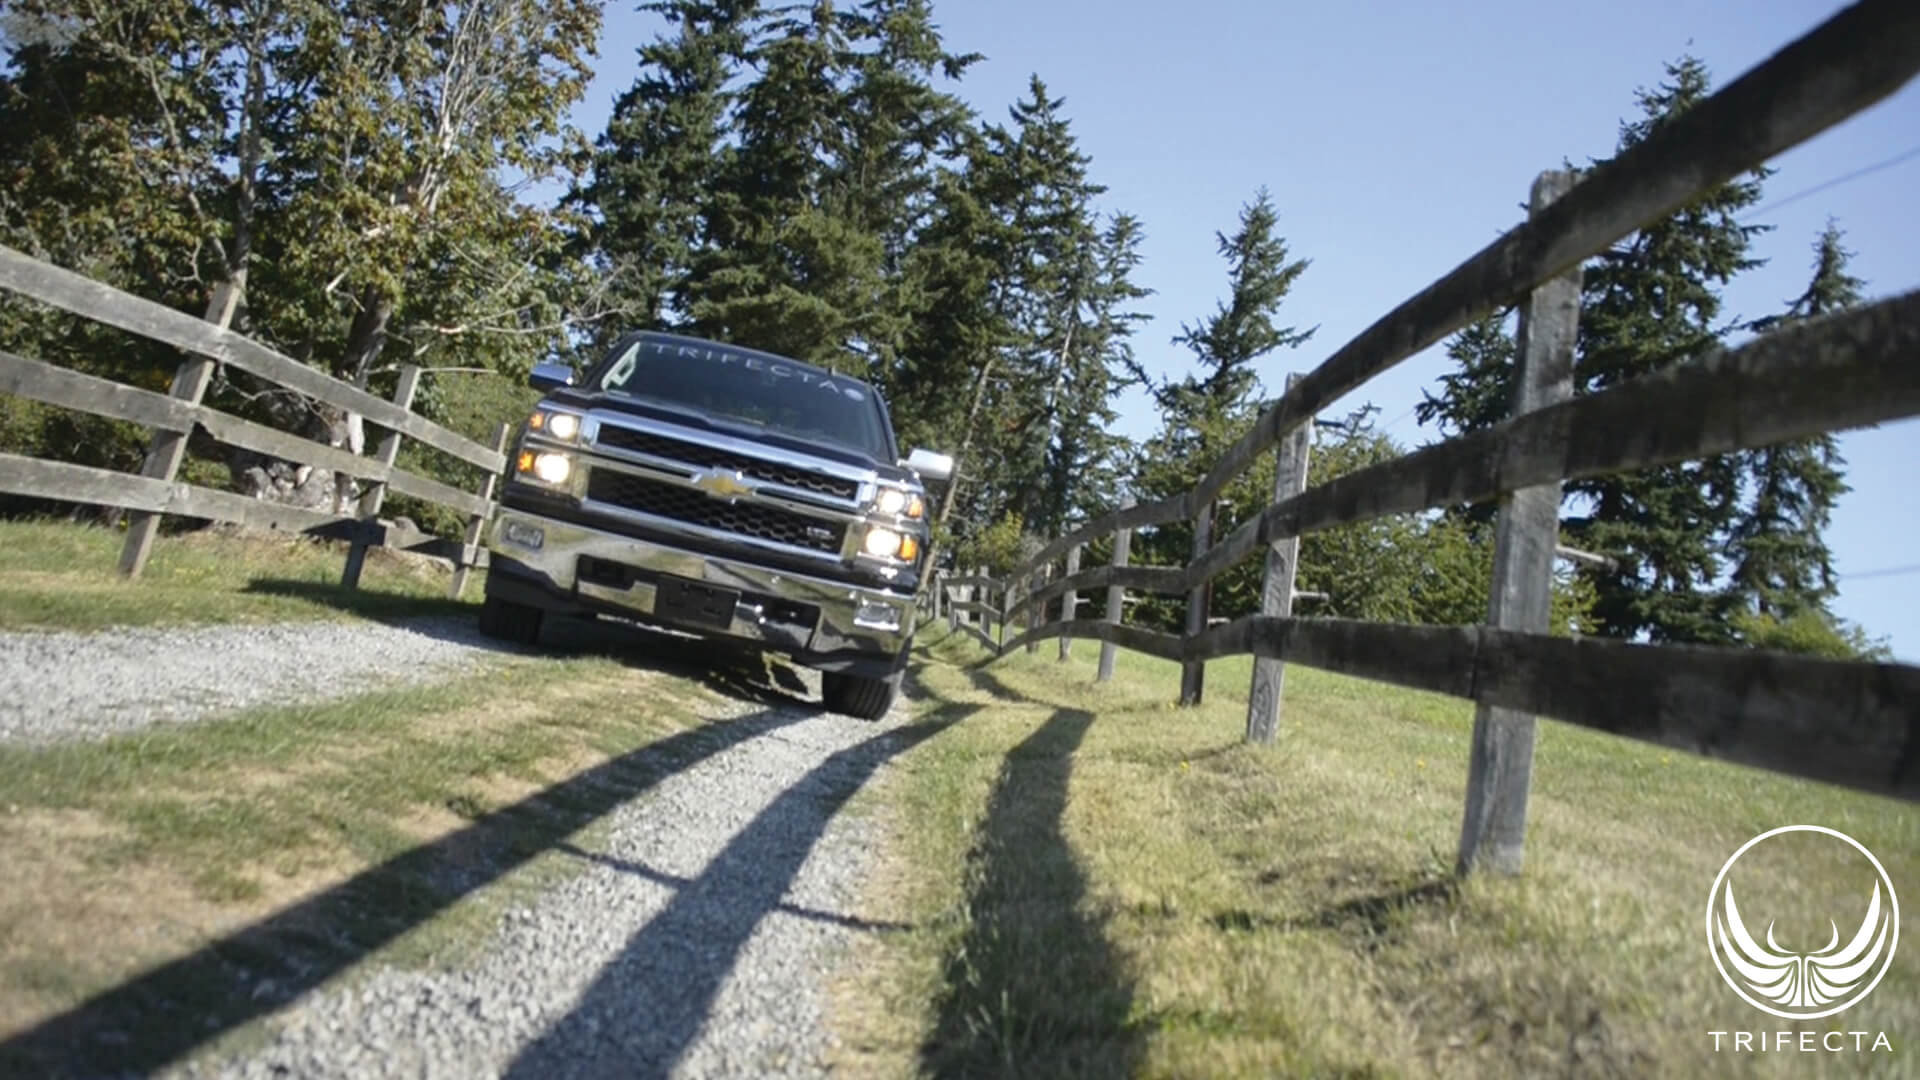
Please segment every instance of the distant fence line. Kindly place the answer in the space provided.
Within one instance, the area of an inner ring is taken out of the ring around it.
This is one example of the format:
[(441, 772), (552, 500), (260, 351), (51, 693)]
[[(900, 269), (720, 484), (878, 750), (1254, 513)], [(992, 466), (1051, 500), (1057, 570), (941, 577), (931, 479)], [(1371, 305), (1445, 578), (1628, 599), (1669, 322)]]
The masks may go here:
[[(940, 577), (930, 595), (932, 608), (1000, 654), (1048, 638), (1101, 640), (1100, 679), (1111, 677), (1113, 648), (1122, 647), (1182, 663), (1181, 703), (1202, 701), (1206, 661), (1240, 653), (1256, 656), (1248, 707), (1247, 740), (1270, 743), (1277, 733), (1285, 661), (1476, 701), (1457, 869), (1517, 872), (1522, 865), (1536, 715), (1812, 779), (1913, 799), (1920, 796), (1920, 667), (1841, 662), (1749, 649), (1646, 645), (1547, 634), (1552, 560), (1605, 558), (1558, 545), (1560, 484), (1920, 415), (1920, 291), (1793, 326), (1606, 390), (1574, 397), (1572, 379), (1582, 264), (1614, 242), (1890, 95), (1920, 72), (1920, 4), (1871, 0), (1849, 7), (1586, 176), (1548, 170), (1533, 183), (1528, 219), (1366, 329), (1307, 375), (1290, 377), (1284, 393), (1190, 490), (1153, 503), (1123, 506), (1052, 541), (1002, 580), (980, 572)], [(1414, 626), (1292, 615), (1299, 536), (1393, 514), (1498, 500), (1488, 622), (1477, 626)], [(1350, 391), (1485, 314), (1512, 305), (1520, 310), (1515, 398), (1505, 421), (1306, 488), (1310, 420)], [(1221, 539), (1212, 537), (1213, 502), (1269, 449), (1279, 454), (1271, 506)], [(1261, 613), (1220, 625), (1208, 617), (1208, 584), (1252, 554), (1266, 552)], [(1128, 566), (1130, 530), (1182, 521), (1193, 524), (1193, 555), (1184, 567)], [(1124, 624), (1122, 598), (1126, 589), (1187, 597), (1184, 634), (1168, 634)], [(1079, 592), (1107, 589), (1105, 618), (1077, 618)], [(1112, 535), (1110, 565), (1081, 568), (1083, 545)], [(1040, 621), (1056, 599), (1063, 617)]]
[[(384, 546), (449, 557), (455, 567), (450, 593), (461, 596), (473, 569), (486, 564), (480, 535), (493, 506), (495, 478), (504, 470), (508, 425), (502, 424), (488, 447), (410, 411), (421, 369), (405, 365), (392, 400), (378, 397), (228, 329), (0, 246), (0, 289), (187, 352), (165, 395), (0, 350), (0, 391), (54, 406), (148, 426), (152, 439), (139, 474), (0, 452), (0, 493), (120, 508), (133, 512), (120, 561), (121, 573), (137, 578), (149, 557), (161, 517), (170, 515), (350, 540), (342, 583), (357, 586), (369, 547)], [(188, 437), (196, 428), (225, 445), (356, 478), (366, 484), (350, 514), (339, 514), (178, 482)], [(385, 432), (373, 454), (366, 456), (224, 413), (202, 403), (216, 363), (232, 366), (337, 409), (359, 415)], [(388, 489), (454, 509), (468, 518), (464, 541), (456, 545), (378, 518)], [(403, 436), (485, 471), (487, 479), (473, 493), (395, 467)]]

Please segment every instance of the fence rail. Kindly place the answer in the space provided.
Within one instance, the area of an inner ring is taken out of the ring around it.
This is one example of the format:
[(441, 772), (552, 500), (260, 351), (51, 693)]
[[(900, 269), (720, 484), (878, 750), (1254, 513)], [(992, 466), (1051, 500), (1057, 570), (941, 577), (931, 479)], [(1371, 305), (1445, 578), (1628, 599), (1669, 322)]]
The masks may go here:
[[(148, 517), (131, 530), (121, 565), (128, 577), (141, 573), (159, 516), (171, 515), (351, 539), (343, 583), (356, 586), (368, 547), (386, 546), (445, 556), (456, 565), (450, 592), (459, 597), (472, 569), (485, 563), (479, 527), (492, 512), (494, 478), (505, 469), (508, 425), (501, 424), (490, 447), (435, 423), (409, 409), (420, 371), (404, 367), (394, 401), (378, 397), (227, 329), (0, 246), (0, 288), (81, 317), (180, 349), (188, 354), (168, 394), (147, 390), (0, 350), (0, 392), (62, 408), (146, 426), (155, 434), (143, 472), (127, 473), (0, 452), (0, 493), (120, 508)], [(352, 477), (368, 486), (351, 513), (336, 513), (178, 482), (185, 440), (197, 429), (223, 445)], [(357, 414), (387, 432), (377, 452), (367, 456), (231, 415), (201, 403), (211, 362), (229, 365), (345, 412)], [(456, 510), (470, 522), (462, 542), (450, 542), (377, 519), (387, 490)], [(403, 436), (483, 471), (487, 478), (477, 494), (395, 466)]]
[[(1920, 415), (1920, 291), (1806, 322), (1592, 394), (1571, 393), (1581, 265), (1613, 243), (1897, 91), (1920, 72), (1920, 4), (1866, 0), (1842, 11), (1617, 157), (1580, 177), (1556, 169), (1536, 178), (1526, 220), (1381, 318), (1288, 387), (1191, 490), (1151, 503), (1123, 506), (1059, 537), (999, 579), (980, 572), (939, 580), (933, 605), (1001, 654), (1052, 637), (1103, 641), (1099, 679), (1110, 679), (1115, 646), (1182, 663), (1182, 703), (1201, 701), (1206, 661), (1237, 654), (1257, 657), (1246, 728), (1250, 741), (1271, 742), (1277, 730), (1282, 664), (1289, 661), (1477, 702), (1457, 869), (1514, 872), (1521, 867), (1535, 718), (1543, 715), (1627, 737), (1907, 799), (1920, 799), (1920, 667), (1810, 659), (1760, 650), (1636, 644), (1548, 634), (1548, 591), (1554, 558), (1594, 565), (1609, 557), (1558, 543), (1561, 484)], [(1488, 623), (1469, 627), (1408, 626), (1292, 616), (1293, 563), (1300, 535), (1386, 516), (1491, 500), (1498, 503)], [(1507, 420), (1306, 489), (1304, 461), (1314, 415), (1369, 380), (1487, 313), (1514, 306), (1520, 314), (1515, 400)], [(1210, 536), (1213, 502), (1228, 484), (1278, 447), (1272, 504), (1222, 537)], [(1267, 562), (1261, 613), (1223, 624), (1207, 617), (1207, 584), (1262, 551)], [(1183, 567), (1126, 565), (1131, 530), (1191, 522), (1195, 551)], [(1123, 623), (1124, 590), (1187, 596), (1186, 631), (1178, 636)], [(1107, 618), (1040, 620), (1052, 603), (1071, 614), (1082, 590), (1108, 589)], [(1110, 565), (1080, 568), (1086, 543), (1114, 536)]]

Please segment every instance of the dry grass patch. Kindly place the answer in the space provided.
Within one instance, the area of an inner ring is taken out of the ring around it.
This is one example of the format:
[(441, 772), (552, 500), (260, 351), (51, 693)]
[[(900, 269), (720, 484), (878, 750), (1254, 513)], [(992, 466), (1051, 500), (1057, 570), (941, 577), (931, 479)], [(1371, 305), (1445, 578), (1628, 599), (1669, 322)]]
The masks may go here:
[[(913, 755), (882, 793), (898, 810), (897, 869), (877, 885), (915, 932), (875, 940), (841, 999), (849, 1068), (872, 1074), (1075, 1076), (1460, 1076), (1913, 1075), (1920, 1024), (1920, 954), (1904, 949), (1872, 997), (1833, 1019), (1794, 1024), (1763, 1015), (1736, 998), (1709, 961), (1702, 926), (1707, 892), (1722, 863), (1743, 841), (1776, 824), (1819, 823), (1846, 831), (1878, 854), (1897, 885), (1920, 881), (1920, 808), (1546, 723), (1539, 734), (1526, 874), (1516, 879), (1451, 879), (1463, 794), (1470, 705), (1297, 668), (1289, 669), (1282, 741), (1272, 749), (1242, 746), (1247, 662), (1210, 664), (1206, 706), (1174, 710), (1178, 667), (1124, 653), (1114, 685), (1091, 683), (1096, 646), (1080, 643), (1069, 665), (1054, 663), (1052, 646), (969, 669), (984, 653), (935, 631), (925, 643), (928, 708), (986, 707)], [(1864, 880), (1834, 849), (1811, 844), (1778, 847), (1756, 877), (1751, 911), (1779, 907), (1802, 882), (1826, 882), (1841, 912), (1864, 904)], [(1893, 1054), (1715, 1054), (1709, 1030), (1829, 1029), (1888, 1031)], [(1825, 939), (1828, 928), (1782, 924), (1782, 940)]]
[[(668, 676), (603, 659), (520, 658), (454, 683), (376, 693), (316, 706), (256, 710), (191, 726), (37, 749), (0, 748), (0, 844), (8, 852), (9, 872), (0, 882), (0, 1037), (20, 1030), (166, 958), (193, 950), (402, 854), (435, 846), (432, 871), (453, 882), (484, 870), (504, 849), (545, 847), (555, 839), (551, 822), (573, 820), (521, 812), (505, 827), (481, 831), (462, 849), (448, 838), (572, 776), (698, 723), (699, 689), (658, 694)], [(385, 954), (396, 963), (447, 961), (497, 914), (492, 902), (454, 905), (432, 924), (412, 929)], [(497, 899), (523, 895), (571, 862), (557, 857), (550, 866), (535, 858), (515, 882), (491, 890)], [(356, 929), (349, 914), (329, 931), (352, 939)], [(383, 912), (363, 913), (384, 934)], [(638, 711), (629, 704), (644, 692), (651, 707)], [(446, 883), (418, 881), (409, 888), (434, 889)]]

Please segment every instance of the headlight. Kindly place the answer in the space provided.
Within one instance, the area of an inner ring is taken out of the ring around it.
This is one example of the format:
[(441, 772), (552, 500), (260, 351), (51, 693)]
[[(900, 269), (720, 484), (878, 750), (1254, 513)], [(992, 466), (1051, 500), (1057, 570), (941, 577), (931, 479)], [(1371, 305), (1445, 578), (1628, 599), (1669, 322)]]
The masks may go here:
[(556, 485), (564, 483), (571, 476), (571, 459), (565, 454), (546, 452), (537, 452), (529, 450), (520, 452), (517, 462), (517, 470), (522, 473), (529, 473), (543, 482)]
[(529, 417), (527, 425), (529, 431), (539, 433), (560, 441), (571, 442), (578, 436), (580, 429), (580, 417), (574, 413), (540, 410), (535, 412)]
[(864, 551), (869, 555), (877, 557), (894, 557), (899, 551), (903, 538), (900, 534), (886, 528), (870, 528), (866, 534), (863, 544)]
[(918, 541), (914, 536), (901, 534), (890, 529), (870, 526), (863, 541), (863, 550), (870, 556), (881, 558), (895, 558), (906, 561), (912, 561), (918, 553)]
[(919, 495), (895, 488), (880, 488), (874, 507), (880, 512), (889, 515), (903, 515), (909, 518), (918, 519), (924, 511), (923, 501)]

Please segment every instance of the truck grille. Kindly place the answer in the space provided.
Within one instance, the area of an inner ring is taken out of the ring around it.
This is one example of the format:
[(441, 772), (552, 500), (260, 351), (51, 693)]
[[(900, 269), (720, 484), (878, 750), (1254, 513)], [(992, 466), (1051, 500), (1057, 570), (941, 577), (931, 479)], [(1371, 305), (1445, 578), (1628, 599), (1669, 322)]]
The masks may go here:
[(849, 500), (856, 499), (859, 488), (858, 482), (776, 462), (758, 459), (647, 432), (604, 424), (599, 430), (596, 441), (599, 445), (620, 448), (699, 466), (729, 468), (756, 479)]
[(846, 524), (809, 517), (776, 507), (744, 502), (731, 504), (687, 487), (603, 469), (590, 470), (587, 486), (587, 499), (712, 529), (740, 534), (820, 552), (838, 554), (845, 538)]

